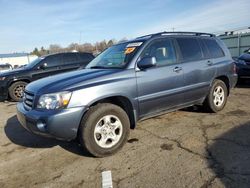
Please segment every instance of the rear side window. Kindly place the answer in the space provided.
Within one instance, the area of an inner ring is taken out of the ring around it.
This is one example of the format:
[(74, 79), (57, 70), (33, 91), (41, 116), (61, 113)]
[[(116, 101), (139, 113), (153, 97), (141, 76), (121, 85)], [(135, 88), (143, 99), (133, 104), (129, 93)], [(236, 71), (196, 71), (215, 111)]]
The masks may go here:
[(202, 53), (198, 40), (194, 38), (178, 38), (176, 39), (180, 49), (182, 56), (183, 60), (186, 61), (194, 61), (202, 59)]
[(209, 51), (211, 58), (217, 58), (222, 57), (224, 56), (224, 52), (223, 51), (216, 41), (212, 39), (203, 39), (203, 40), (207, 47)]
[(76, 54), (71, 53), (68, 53), (64, 54), (64, 60), (63, 58), (64, 64), (70, 64), (74, 63), (78, 61), (78, 58)]
[(208, 49), (206, 45), (205, 46), (205, 42), (203, 40), (199, 39), (200, 45), (202, 49), (204, 59), (205, 58), (206, 59), (210, 58), (210, 54)]

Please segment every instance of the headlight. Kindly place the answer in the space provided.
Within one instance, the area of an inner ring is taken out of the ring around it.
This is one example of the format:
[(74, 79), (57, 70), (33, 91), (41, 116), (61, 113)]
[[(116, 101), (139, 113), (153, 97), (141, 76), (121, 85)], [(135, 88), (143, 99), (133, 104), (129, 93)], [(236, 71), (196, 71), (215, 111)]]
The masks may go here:
[(1, 82), (2, 81), (6, 79), (6, 77), (0, 77)]
[(42, 95), (39, 99), (37, 106), (37, 108), (44, 109), (59, 109), (66, 108), (70, 100), (72, 92), (61, 92), (59, 93), (55, 93)]

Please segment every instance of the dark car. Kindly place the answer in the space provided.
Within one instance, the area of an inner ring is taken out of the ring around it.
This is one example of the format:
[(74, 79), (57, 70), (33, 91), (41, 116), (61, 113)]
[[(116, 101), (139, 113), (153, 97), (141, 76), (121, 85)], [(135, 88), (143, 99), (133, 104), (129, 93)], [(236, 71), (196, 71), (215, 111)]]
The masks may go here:
[(110, 155), (117, 151), (126, 143), (130, 128), (135, 128), (137, 121), (167, 112), (194, 105), (203, 105), (209, 112), (217, 112), (223, 109), (227, 102), (227, 98), (237, 81), (236, 69), (229, 51), (224, 44), (212, 34), (176, 32), (172, 33), (165, 32), (142, 37), (112, 46), (99, 55), (82, 70), (58, 75), (33, 82), (26, 87), (23, 102), (17, 103), (17, 118), (24, 128), (36, 134), (67, 140), (78, 139), (83, 147), (92, 154), (99, 157)]
[(234, 58), (235, 60), (236, 65), (237, 67), (237, 71), (239, 79), (240, 80), (246, 79), (250, 79), (250, 49), (249, 49), (247, 50), (246, 50), (244, 54), (240, 55), (238, 58)]
[(9, 95), (11, 99), (15, 101), (19, 101), (22, 97), (23, 91), (27, 84), (35, 80), (61, 73), (74, 70), (85, 67), (90, 61), (94, 59), (93, 55), (89, 53), (81, 53), (76, 52), (72, 53), (61, 53), (44, 56), (38, 58), (32, 62), (20, 68), (8, 72), (0, 73), (0, 101), (6, 100)]

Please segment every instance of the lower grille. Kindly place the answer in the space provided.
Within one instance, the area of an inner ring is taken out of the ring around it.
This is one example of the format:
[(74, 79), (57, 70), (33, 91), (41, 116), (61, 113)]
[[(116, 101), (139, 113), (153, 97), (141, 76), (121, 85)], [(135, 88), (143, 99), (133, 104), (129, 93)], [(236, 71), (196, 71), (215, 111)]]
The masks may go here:
[(33, 108), (34, 98), (34, 94), (25, 90), (24, 93), (23, 98), (23, 102), (25, 109), (29, 111), (30, 110)]

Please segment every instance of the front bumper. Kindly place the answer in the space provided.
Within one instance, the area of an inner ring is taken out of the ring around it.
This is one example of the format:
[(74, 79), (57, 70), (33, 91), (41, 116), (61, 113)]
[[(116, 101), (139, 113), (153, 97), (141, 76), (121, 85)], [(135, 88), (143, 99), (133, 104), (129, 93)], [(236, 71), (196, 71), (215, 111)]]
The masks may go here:
[(17, 116), (18, 120), (24, 128), (35, 134), (41, 135), (43, 136), (56, 138), (62, 140), (72, 140), (76, 138), (77, 136), (78, 127), (79, 127), (82, 117), (84, 113), (87, 109), (86, 107), (78, 107), (60, 110), (46, 110), (48, 111), (42, 110), (44, 111), (36, 110), (34, 109), (29, 111), (25, 110), (25, 109), (22, 103), (18, 103), (17, 106)]
[(250, 65), (246, 64), (248, 65), (239, 64), (235, 65), (237, 66), (237, 71), (239, 78), (250, 78)]

